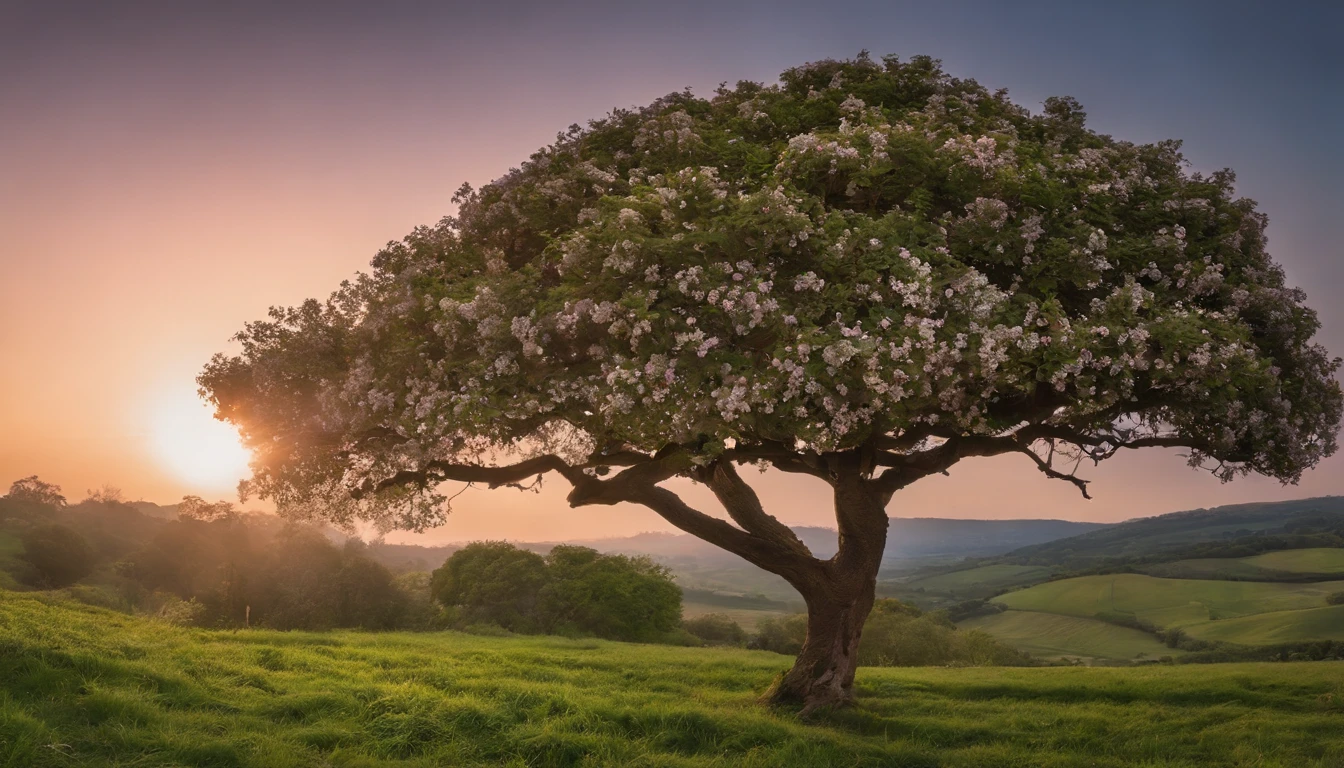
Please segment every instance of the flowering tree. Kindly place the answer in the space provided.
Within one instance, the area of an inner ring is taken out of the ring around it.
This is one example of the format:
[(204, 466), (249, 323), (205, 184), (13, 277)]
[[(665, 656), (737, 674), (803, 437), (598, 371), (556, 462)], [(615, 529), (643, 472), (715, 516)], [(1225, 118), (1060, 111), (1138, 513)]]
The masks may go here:
[[(479, 190), (461, 188), (459, 213), (387, 246), (364, 274), (322, 302), (312, 300), (245, 327), (240, 356), (216, 356), (198, 379), (222, 418), (237, 424), (256, 457), (243, 493), (258, 492), (289, 515), (417, 530), (439, 522), (448, 507), (435, 488), (447, 480), (519, 487), (548, 472), (569, 481), (571, 505), (632, 503), (791, 582), (809, 609), (807, 643), (772, 698), (820, 707), (850, 698), (860, 629), (872, 605), (893, 493), (966, 458), (1018, 453), (1031, 468), (1086, 489), (1074, 469), (1132, 447), (1182, 447), (1191, 462), (1224, 478), (1255, 471), (1289, 482), (1333, 451), (1342, 402), (1333, 359), (1311, 341), (1318, 320), (1265, 252), (1265, 217), (1233, 192), (1233, 173), (1189, 173), (1174, 142), (1138, 146), (1093, 133), (1072, 99), (1051, 99), (1036, 116), (971, 81), (950, 78), (930, 59), (870, 58), (789, 69), (775, 86), (744, 82), (704, 99), (682, 92), (565, 132), (519, 168)], [(833, 490), (840, 550), (822, 561), (763, 507), (736, 467), (746, 464), (815, 476)], [(660, 483), (678, 475), (707, 484), (731, 521), (694, 509)]]

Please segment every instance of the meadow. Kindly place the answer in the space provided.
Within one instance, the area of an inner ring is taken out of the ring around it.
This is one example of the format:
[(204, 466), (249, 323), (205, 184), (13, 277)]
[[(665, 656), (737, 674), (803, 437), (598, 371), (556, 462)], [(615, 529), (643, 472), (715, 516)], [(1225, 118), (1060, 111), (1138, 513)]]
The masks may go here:
[(1329, 594), (1344, 590), (1344, 582), (1298, 583), (1280, 583), (1158, 578), (1139, 574), (1117, 574), (1081, 577), (1045, 583), (999, 596), (994, 600), (1012, 609), (1088, 617), (1109, 613), (1129, 615), (1157, 626), (1187, 628), (1201, 623), (1257, 614), (1323, 607)]
[(1153, 634), (1132, 628), (1120, 626), (1095, 619), (1030, 611), (1009, 610), (1001, 613), (972, 618), (958, 623), (959, 628), (983, 631), (1018, 649), (1043, 659), (1077, 658), (1087, 660), (1111, 660), (1158, 659), (1164, 656), (1179, 656), (1183, 652), (1166, 647)]
[(1047, 567), (1006, 564), (991, 564), (912, 580), (902, 585), (908, 589), (922, 589), (929, 592), (957, 595), (989, 595), (1010, 587), (1041, 581), (1050, 575), (1051, 569)]
[(31, 768), (78, 766), (669, 766), (1126, 766), (1330, 766), (1344, 763), (1344, 665), (1327, 662), (1126, 668), (861, 669), (859, 706), (807, 719), (756, 704), (756, 698), (790, 659), (766, 652), (652, 646), (547, 637), (491, 637), (452, 633), (405, 633), (226, 631), (182, 628), (33, 593), (0, 592), (0, 766)]
[(1178, 560), (1146, 566), (1141, 569), (1150, 576), (1196, 579), (1226, 579), (1272, 581), (1281, 580), (1325, 580), (1344, 573), (1344, 549), (1333, 547), (1317, 547), (1315, 548), (1280, 550), (1242, 558), (1203, 558)]

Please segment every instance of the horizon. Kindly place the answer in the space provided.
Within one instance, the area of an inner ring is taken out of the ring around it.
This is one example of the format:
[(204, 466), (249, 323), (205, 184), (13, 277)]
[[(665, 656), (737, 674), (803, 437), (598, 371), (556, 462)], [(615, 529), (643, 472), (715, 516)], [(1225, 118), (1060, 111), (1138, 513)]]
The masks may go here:
[[(350, 5), (324, 5), (321, 13), (243, 3), (221, 10), (186, 10), (167, 3), (115, 10), (92, 4), (34, 4), (12, 10), (0, 35), (0, 100), (13, 108), (0, 130), (7, 153), (0, 182), (0, 354), (11, 374), (0, 381), (0, 479), (36, 475), (71, 490), (117, 484), (130, 496), (231, 498), (239, 459), (235, 438), (194, 401), (195, 375), (244, 323), (263, 317), (267, 308), (324, 296), (361, 270), (381, 245), (454, 211), (449, 199), (459, 185), (495, 179), (568, 126), (690, 86), (703, 96), (721, 81), (773, 81), (784, 68), (860, 52), (933, 55), (953, 77), (973, 78), (1037, 113), (1047, 95), (1075, 95), (1096, 130), (1140, 143), (1178, 137), (1194, 169), (1234, 168), (1240, 191), (1269, 215), (1271, 251), (1323, 321), (1316, 338), (1334, 353), (1344, 351), (1344, 310), (1334, 298), (1344, 284), (1335, 206), (1344, 158), (1344, 115), (1328, 94), (1344, 72), (1344, 60), (1332, 39), (1344, 26), (1341, 8), (1279, 8), (1225, 3), (1139, 4), (1120, 9), (1037, 2), (1012, 8), (970, 2), (941, 6), (848, 4), (846, 12), (792, 5), (767, 21), (758, 3), (704, 4), (701, 13), (600, 4), (570, 10), (523, 2), (457, 12), (405, 3), (376, 14)], [(1174, 511), (1344, 494), (1344, 456), (1329, 458), (1293, 487), (1255, 476), (1228, 483), (1186, 467), (1174, 450), (1150, 448), (1087, 470), (1095, 501), (1042, 476), (1024, 459), (972, 460), (902, 491), (887, 513), (905, 519), (911, 510), (940, 519), (1049, 519), (1110, 523)], [(461, 541), (530, 532), (545, 541), (670, 531), (654, 513), (633, 506), (570, 511), (554, 482), (535, 495), (474, 489), (460, 497), (446, 525), (417, 539)], [(760, 491), (765, 507), (790, 525), (816, 525), (832, 517), (822, 483), (774, 473)], [(718, 510), (703, 487), (670, 482), (691, 503)], [(1133, 61), (1135, 40), (1148, 54)]]

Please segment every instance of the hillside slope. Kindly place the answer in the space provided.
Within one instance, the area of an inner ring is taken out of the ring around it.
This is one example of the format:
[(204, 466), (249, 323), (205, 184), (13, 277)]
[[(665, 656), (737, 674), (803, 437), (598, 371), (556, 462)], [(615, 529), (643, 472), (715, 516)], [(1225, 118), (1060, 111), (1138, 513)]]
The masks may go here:
[(492, 638), (447, 633), (411, 634), (229, 632), (183, 629), (34, 595), (0, 592), (0, 766), (32, 768), (79, 766), (560, 766), (1058, 766), (1168, 766), (1244, 765), (1308, 768), (1344, 763), (1344, 666), (1325, 663), (1112, 669), (862, 669), (858, 678), (862, 705), (807, 722), (755, 705), (755, 698), (789, 659), (762, 652), (673, 648), (551, 638)]
[(1178, 512), (1131, 520), (1074, 536), (1022, 547), (1007, 554), (1002, 560), (1022, 564), (1083, 566), (1100, 560), (1147, 557), (1207, 542), (1216, 542), (1269, 533), (1287, 533), (1299, 528), (1336, 528), (1344, 526), (1344, 497), (1332, 496), (1280, 502), (1252, 503)]

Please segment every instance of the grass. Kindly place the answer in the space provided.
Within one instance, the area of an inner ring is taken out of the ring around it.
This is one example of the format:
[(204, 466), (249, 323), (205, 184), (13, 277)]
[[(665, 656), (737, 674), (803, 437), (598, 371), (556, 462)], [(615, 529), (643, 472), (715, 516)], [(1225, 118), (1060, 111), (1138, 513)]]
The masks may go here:
[(1344, 605), (1301, 610), (1261, 614), (1194, 625), (1186, 629), (1190, 635), (1199, 639), (1225, 641), (1251, 645), (1275, 645), (1317, 640), (1344, 641)]
[(1344, 574), (1344, 548), (1311, 548), (1307, 549), (1275, 551), (1243, 559), (1243, 562), (1259, 568), (1297, 573), (1337, 573)]
[(1162, 577), (1194, 579), (1227, 579), (1271, 581), (1301, 578), (1300, 574), (1320, 575), (1320, 579), (1328, 579), (1333, 574), (1344, 574), (1344, 548), (1311, 548), (1307, 549), (1276, 551), (1244, 558), (1209, 558), (1181, 560), (1147, 566), (1142, 569), (1146, 574)]
[(937, 575), (910, 581), (902, 585), (909, 589), (923, 589), (929, 592), (956, 594), (982, 593), (987, 595), (1004, 588), (1034, 583), (1047, 578), (1052, 570), (1046, 567), (1003, 564), (994, 564)]
[(711, 604), (689, 601), (683, 603), (683, 617), (689, 619), (712, 613), (724, 614), (728, 616), (746, 630), (750, 632), (755, 630), (761, 621), (786, 615), (785, 611), (734, 608)]
[(1085, 617), (1106, 613), (1127, 614), (1160, 627), (1186, 627), (1209, 621), (1264, 613), (1321, 607), (1330, 593), (1344, 590), (1344, 582), (1296, 583), (1273, 583), (1160, 578), (1137, 574), (1118, 574), (1081, 577), (1045, 583), (994, 598), (1010, 608)]
[(1180, 654), (1161, 643), (1151, 634), (1136, 629), (1116, 626), (1099, 620), (1031, 611), (1010, 610), (997, 614), (972, 618), (958, 624), (960, 628), (981, 630), (1020, 650), (1045, 659), (1075, 658), (1117, 660), (1151, 659)]
[(450, 633), (290, 633), (183, 629), (38, 595), (0, 592), (0, 766), (32, 768), (79, 766), (263, 766), (267, 768), (385, 766), (876, 766), (993, 768), (997, 766), (1191, 768), (1210, 765), (1307, 768), (1344, 765), (1344, 665), (1329, 662), (1133, 668), (861, 669), (859, 706), (806, 721), (755, 704), (757, 695), (790, 660), (763, 652), (677, 648), (551, 638), (482, 637)]
[(1275, 581), (1291, 575), (1282, 571), (1271, 570), (1248, 563), (1246, 558), (1201, 558), (1174, 561), (1144, 566), (1140, 569), (1148, 575), (1166, 578), (1191, 579), (1259, 581)]

